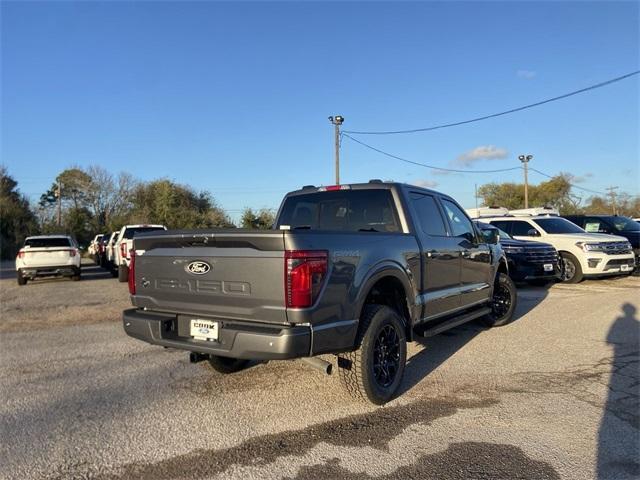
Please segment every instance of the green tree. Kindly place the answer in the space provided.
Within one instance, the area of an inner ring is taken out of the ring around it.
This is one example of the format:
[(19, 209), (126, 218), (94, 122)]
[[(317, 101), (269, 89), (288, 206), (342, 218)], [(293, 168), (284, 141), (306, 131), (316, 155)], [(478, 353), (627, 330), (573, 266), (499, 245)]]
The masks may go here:
[(6, 167), (0, 166), (0, 257), (4, 259), (14, 257), (22, 244), (25, 237), (38, 233), (38, 227), (36, 218), (30, 207), (28, 200), (25, 196), (21, 194), (17, 188), (17, 183), (8, 173)]
[(172, 229), (191, 228), (234, 227), (228, 215), (218, 206), (210, 193), (206, 191), (196, 193), (191, 187), (177, 184), (167, 179), (162, 179), (138, 185), (133, 194), (130, 221), (137, 223), (161, 223)]
[(275, 215), (272, 210), (266, 209), (262, 209), (256, 212), (255, 212), (250, 208), (245, 208), (242, 214), (240, 222), (241, 228), (266, 230), (271, 228), (275, 221)]
[[(557, 208), (564, 214), (578, 213), (581, 211), (580, 204), (581, 199), (573, 194), (571, 188), (572, 175), (562, 173), (547, 181), (534, 185), (529, 185), (528, 191), (529, 199), (529, 205), (534, 207), (549, 206)], [(491, 183), (481, 186), (478, 190), (478, 194), (483, 200), (483, 204), (487, 206), (499, 206), (511, 209), (517, 209), (524, 208), (524, 184), (508, 182), (509, 183)]]

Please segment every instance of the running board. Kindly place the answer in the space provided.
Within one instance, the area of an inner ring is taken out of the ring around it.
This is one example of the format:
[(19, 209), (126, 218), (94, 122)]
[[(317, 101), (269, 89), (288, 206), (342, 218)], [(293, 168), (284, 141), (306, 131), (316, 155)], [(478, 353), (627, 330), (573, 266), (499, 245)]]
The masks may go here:
[(438, 324), (432, 327), (416, 333), (418, 335), (426, 338), (437, 335), (445, 331), (478, 318), (488, 314), (492, 311), (490, 307), (484, 307), (477, 310), (472, 311), (460, 316), (455, 317)]

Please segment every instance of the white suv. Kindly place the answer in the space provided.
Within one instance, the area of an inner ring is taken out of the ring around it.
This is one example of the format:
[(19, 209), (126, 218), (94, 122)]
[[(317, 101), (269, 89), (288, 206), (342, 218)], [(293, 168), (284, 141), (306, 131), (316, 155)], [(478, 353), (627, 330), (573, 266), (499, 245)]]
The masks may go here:
[(512, 216), (482, 217), (482, 221), (489, 223), (501, 229), (516, 239), (543, 242), (553, 245), (561, 256), (563, 267), (562, 280), (568, 283), (578, 283), (585, 277), (593, 277), (633, 272), (634, 266), (634, 255), (631, 244), (623, 237), (605, 234), (589, 233), (564, 218), (548, 215), (525, 216)]
[(17, 283), (25, 286), (28, 280), (33, 280), (38, 277), (53, 276), (61, 276), (70, 277), (74, 280), (81, 280), (81, 258), (77, 244), (69, 235), (47, 235), (45, 236), (35, 236), (27, 237), (23, 246), (19, 251), (16, 258)]
[(113, 256), (113, 262), (117, 269), (117, 274), (119, 282), (127, 282), (130, 262), (129, 250), (131, 249), (134, 235), (146, 232), (161, 230), (168, 230), (164, 225), (156, 225), (140, 224), (138, 225), (127, 225), (121, 228), (115, 240)]

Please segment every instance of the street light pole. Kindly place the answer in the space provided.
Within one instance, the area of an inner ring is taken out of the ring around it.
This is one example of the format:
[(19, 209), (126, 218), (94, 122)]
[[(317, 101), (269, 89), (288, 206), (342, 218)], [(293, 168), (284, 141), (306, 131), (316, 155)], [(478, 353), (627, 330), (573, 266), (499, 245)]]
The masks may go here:
[(344, 122), (344, 118), (338, 115), (336, 116), (330, 116), (328, 117), (331, 122), (334, 126), (335, 157), (335, 184), (338, 185), (340, 184), (340, 179), (339, 168), (340, 170), (339, 161), (340, 139), (340, 126)]
[(524, 193), (525, 209), (529, 208), (528, 207), (528, 163), (534, 156), (529, 154), (527, 155), (521, 155), (517, 158), (523, 163), (524, 173)]

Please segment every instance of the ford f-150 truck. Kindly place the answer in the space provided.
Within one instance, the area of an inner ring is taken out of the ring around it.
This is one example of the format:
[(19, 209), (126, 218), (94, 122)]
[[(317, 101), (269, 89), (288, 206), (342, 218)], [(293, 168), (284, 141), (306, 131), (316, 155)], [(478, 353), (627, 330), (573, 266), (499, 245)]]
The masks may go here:
[(130, 254), (129, 289), (134, 307), (123, 312), (123, 326), (128, 335), (152, 344), (187, 350), (192, 361), (208, 360), (215, 370), (226, 373), (240, 370), (249, 359), (304, 359), (330, 373), (332, 364), (315, 357), (321, 354), (336, 354), (339, 375), (350, 394), (381, 405), (391, 399), (401, 383), (406, 361), (406, 342), (417, 336), (431, 336), (480, 317), (491, 327), (511, 322), (517, 301), (516, 290), (508, 274), (506, 259), (494, 235), (485, 238), (454, 199), (439, 192), (403, 184), (374, 181), (364, 184), (304, 188), (285, 195), (272, 231), (230, 230), (160, 231), (135, 236)]

